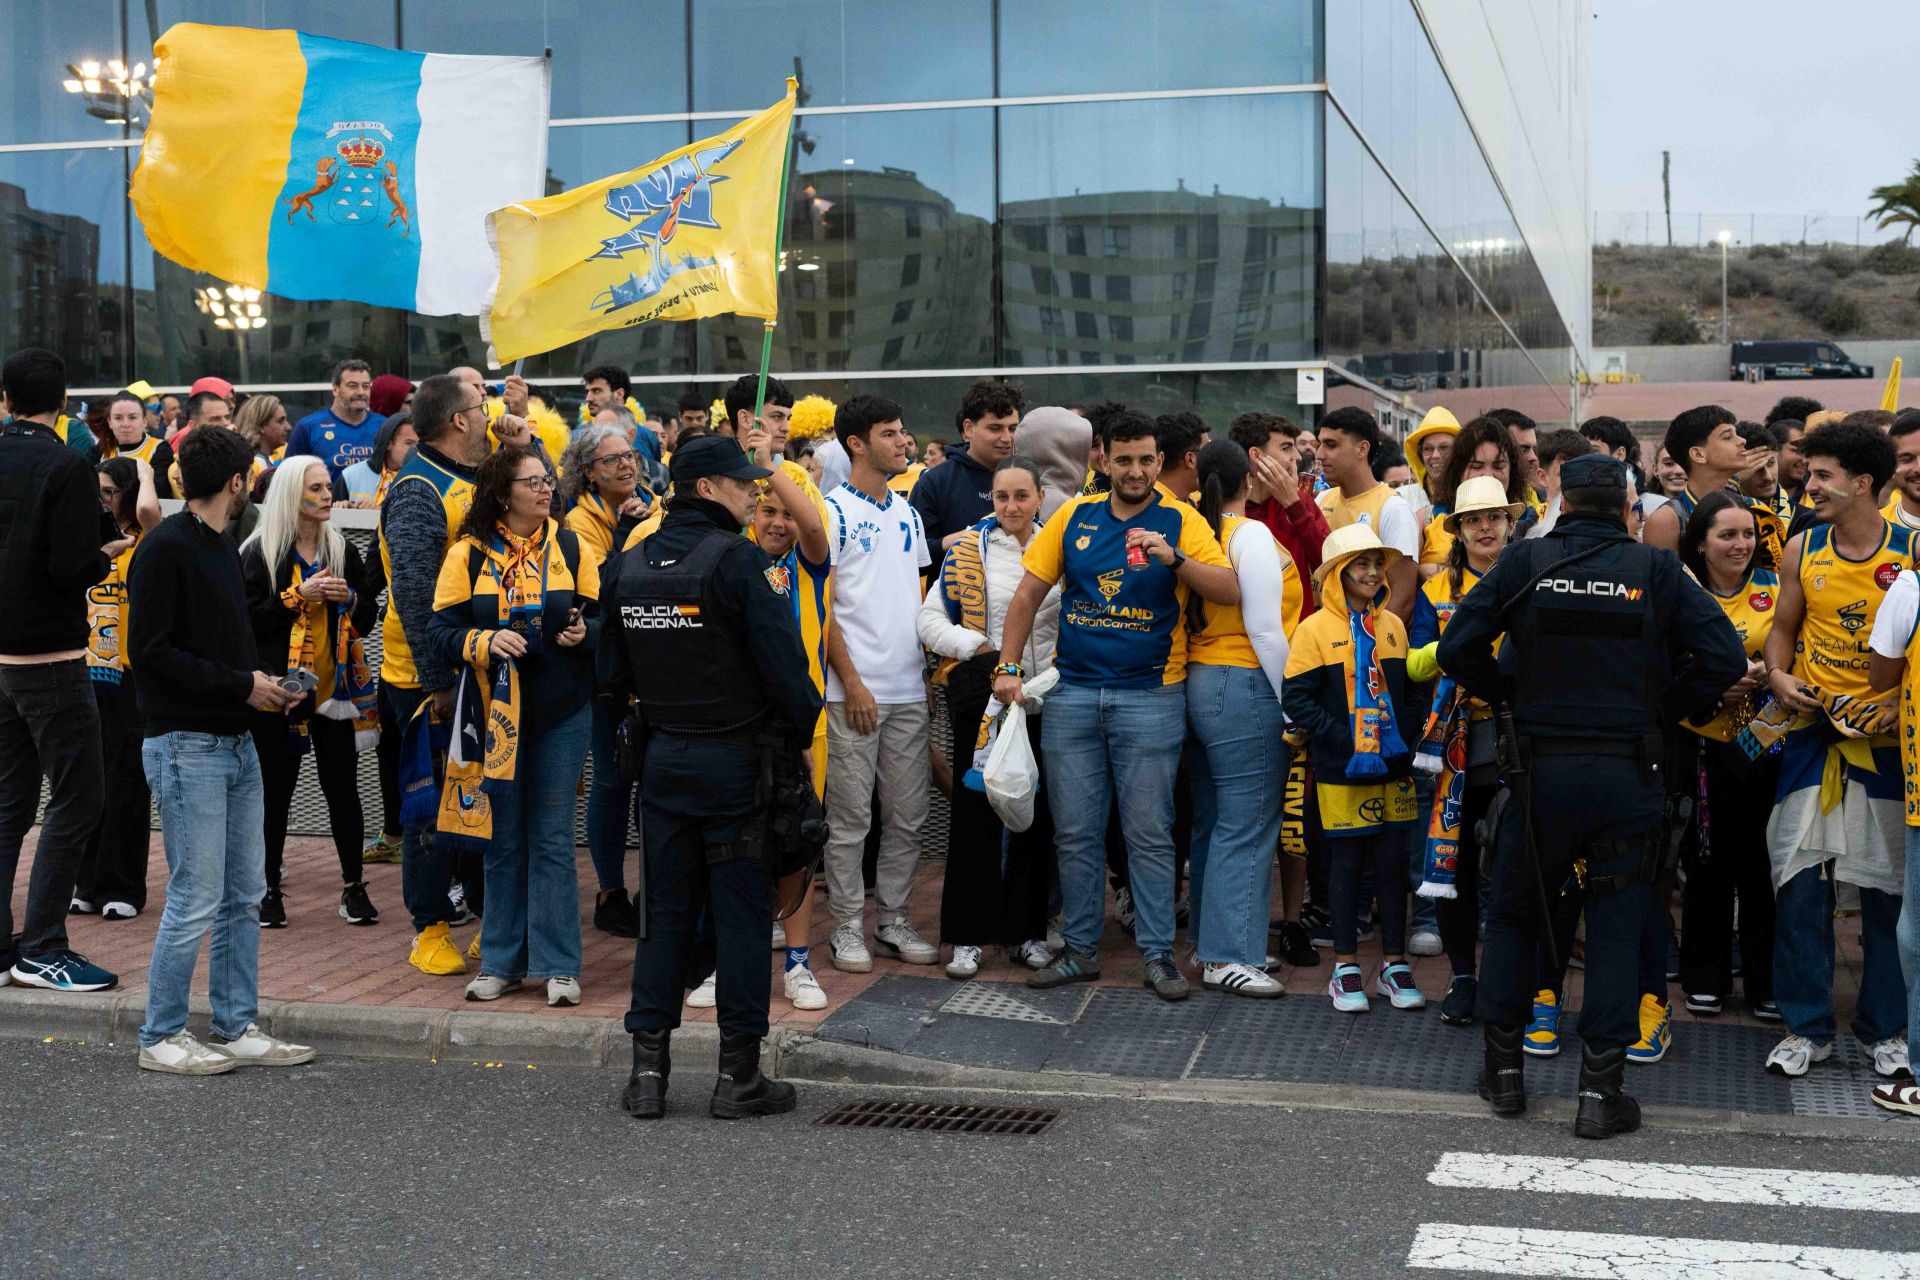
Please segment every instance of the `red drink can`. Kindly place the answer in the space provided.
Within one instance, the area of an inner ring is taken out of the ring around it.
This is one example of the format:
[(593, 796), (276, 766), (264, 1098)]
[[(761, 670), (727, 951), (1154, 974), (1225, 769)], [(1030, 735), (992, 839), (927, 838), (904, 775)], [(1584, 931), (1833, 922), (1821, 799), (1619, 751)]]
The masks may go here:
[(1126, 562), (1129, 570), (1144, 568), (1148, 562), (1148, 557), (1142, 545), (1132, 544), (1126, 548)]

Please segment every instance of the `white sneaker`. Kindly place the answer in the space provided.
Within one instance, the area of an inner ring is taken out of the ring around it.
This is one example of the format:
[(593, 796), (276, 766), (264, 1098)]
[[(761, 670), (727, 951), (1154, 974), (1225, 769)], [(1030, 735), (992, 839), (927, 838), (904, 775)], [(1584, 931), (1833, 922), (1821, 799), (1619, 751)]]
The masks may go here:
[(1832, 1056), (1833, 1043), (1816, 1044), (1805, 1037), (1789, 1034), (1769, 1053), (1764, 1068), (1771, 1073), (1791, 1077), (1806, 1076), (1812, 1063), (1824, 1061)]
[(831, 961), (836, 968), (848, 972), (870, 972), (873, 966), (872, 955), (866, 945), (860, 920), (856, 919), (847, 921), (838, 926), (830, 937), (829, 948)]
[(1258, 968), (1241, 963), (1215, 964), (1204, 965), (1202, 980), (1204, 988), (1254, 998), (1278, 998), (1284, 994), (1284, 987), (1280, 982)]
[(68, 914), (78, 914), (87, 915), (98, 914), (100, 909), (96, 904), (77, 895), (71, 896)]
[(1911, 1075), (1908, 1045), (1905, 1037), (1891, 1037), (1869, 1046), (1873, 1069), (1880, 1077), (1893, 1078)]
[(1022, 943), (1018, 947), (1009, 949), (1008, 958), (1009, 962), (1034, 970), (1044, 969), (1050, 963), (1052, 954), (1044, 941), (1035, 939)]
[(1425, 957), (1438, 956), (1443, 953), (1444, 945), (1440, 934), (1435, 929), (1420, 929), (1411, 934), (1408, 950), (1412, 955)]
[(267, 1066), (280, 1067), (298, 1065), (312, 1061), (318, 1054), (314, 1048), (277, 1039), (261, 1031), (255, 1023), (250, 1023), (240, 1037), (227, 1041), (213, 1036), (206, 1047), (210, 1051), (228, 1057), (237, 1066)]
[(554, 977), (547, 980), (547, 1003), (550, 1008), (563, 1004), (578, 1006), (581, 1002), (582, 992), (580, 982), (575, 977)]
[(522, 980), (505, 978), (482, 972), (466, 986), (465, 997), (467, 1001), (488, 1001), (497, 1000), (507, 993), (521, 989), (524, 984)]
[(979, 970), (983, 950), (978, 946), (956, 945), (953, 950), (952, 958), (945, 968), (948, 976), (957, 979), (966, 979), (975, 976)]
[(210, 1049), (184, 1030), (149, 1046), (141, 1046), (137, 1062), (140, 1069), (166, 1073), (194, 1076), (221, 1074), (231, 1071), (239, 1064), (236, 1057)]
[(772, 925), (771, 938), (771, 951), (783, 951), (787, 949), (787, 935), (783, 924), (777, 922)]
[(939, 949), (921, 938), (905, 920), (899, 920), (878, 926), (874, 940), (881, 951), (905, 963), (920, 965), (931, 965), (938, 962)]
[(106, 902), (101, 911), (102, 918), (108, 920), (130, 920), (136, 918), (140, 913), (138, 908), (127, 902), (118, 900)]
[(808, 966), (800, 965), (786, 971), (783, 979), (786, 998), (796, 1010), (819, 1010), (827, 1007), (827, 997)]
[(689, 1008), (713, 1008), (717, 1002), (717, 972), (708, 975), (687, 997), (685, 1003)]

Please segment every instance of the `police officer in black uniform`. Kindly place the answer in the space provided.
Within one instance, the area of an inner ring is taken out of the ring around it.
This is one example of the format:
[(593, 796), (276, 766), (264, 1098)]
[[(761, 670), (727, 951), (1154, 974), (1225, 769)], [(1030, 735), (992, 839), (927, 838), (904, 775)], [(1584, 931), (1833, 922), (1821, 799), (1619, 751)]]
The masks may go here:
[[(1663, 736), (1680, 716), (1709, 720), (1722, 694), (1746, 673), (1744, 653), (1724, 614), (1670, 552), (1644, 546), (1626, 533), (1627, 470), (1618, 459), (1595, 453), (1562, 464), (1562, 513), (1555, 528), (1542, 539), (1514, 543), (1458, 607), (1437, 649), (1439, 665), (1478, 697), (1512, 711), (1501, 757), (1513, 803), (1502, 814), (1489, 881), (1490, 903), (1476, 1012), (1485, 1033), (1485, 1068), (1479, 1089), (1497, 1115), (1525, 1111), (1522, 1037), (1535, 984), (1535, 956), (1549, 892), (1557, 891), (1578, 870), (1586, 893), (1586, 981), (1580, 1028), (1583, 1044), (1576, 1135), (1601, 1139), (1639, 1127), (1639, 1105), (1621, 1092), (1626, 1048), (1636, 1040), (1641, 938), (1663, 909), (1653, 889), (1667, 854)], [(1496, 661), (1493, 645), (1504, 632), (1508, 639)]]
[(620, 558), (602, 595), (618, 627), (603, 646), (601, 672), (607, 691), (621, 707), (634, 700), (645, 745), (639, 767), (645, 898), (626, 1025), (633, 1038), (633, 1070), (621, 1103), (637, 1119), (664, 1115), (671, 1030), (678, 1025), (690, 959), (702, 963), (692, 934), (704, 908), (716, 954), (720, 1068), (709, 1112), (720, 1119), (785, 1112), (796, 1106), (794, 1088), (760, 1075), (759, 1046), (768, 1029), (770, 978), (767, 945), (772, 919), (773, 882), (755, 836), (768, 816), (761, 755), (771, 735), (782, 751), (803, 752), (820, 710), (785, 579), (768, 572), (772, 562), (742, 533), (766, 470), (752, 465), (732, 437), (705, 437), (673, 454), (668, 513), (656, 533)]

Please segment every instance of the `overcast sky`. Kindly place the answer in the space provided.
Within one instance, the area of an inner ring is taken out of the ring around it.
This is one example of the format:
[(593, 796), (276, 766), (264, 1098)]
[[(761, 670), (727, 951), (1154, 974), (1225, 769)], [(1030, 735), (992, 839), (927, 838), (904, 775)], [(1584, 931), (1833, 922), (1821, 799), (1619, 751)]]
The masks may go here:
[(1912, 0), (1588, 0), (1592, 5), (1592, 209), (1603, 212), (1661, 209), (1661, 150), (1672, 151), (1672, 201), (1675, 212), (1865, 215), (1871, 187), (1897, 180), (1920, 155), (1920, 135), (1912, 108), (1900, 105), (1920, 47)]

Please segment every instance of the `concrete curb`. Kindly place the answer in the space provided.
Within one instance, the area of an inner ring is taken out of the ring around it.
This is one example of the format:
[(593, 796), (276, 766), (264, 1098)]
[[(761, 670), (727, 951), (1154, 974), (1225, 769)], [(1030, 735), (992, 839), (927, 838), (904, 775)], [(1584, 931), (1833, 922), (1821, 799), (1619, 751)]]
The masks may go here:
[[(1294, 1082), (1165, 1080), (1005, 1070), (953, 1063), (821, 1040), (788, 1029), (774, 1028), (767, 1040), (767, 1074), (787, 1080), (875, 1087), (1257, 1105), (1440, 1115), (1498, 1124), (1474, 1096)], [(625, 1071), (631, 1043), (620, 1019), (263, 1000), (259, 1020), (275, 1034), (319, 1047), (324, 1055), (431, 1063), (473, 1061)], [(0, 1038), (65, 1041), (133, 1048), (146, 1011), (143, 992), (81, 994), (10, 988), (0, 993)], [(1920, 1143), (1920, 1124), (1649, 1106), (1645, 1113), (1649, 1129)], [(717, 1070), (719, 1032), (713, 1023), (692, 1023), (674, 1032), (672, 1048), (675, 1071), (705, 1076)], [(1565, 1127), (1573, 1115), (1572, 1099), (1532, 1098), (1527, 1120)], [(194, 1027), (203, 1027), (211, 1009), (204, 996), (189, 1001)]]

